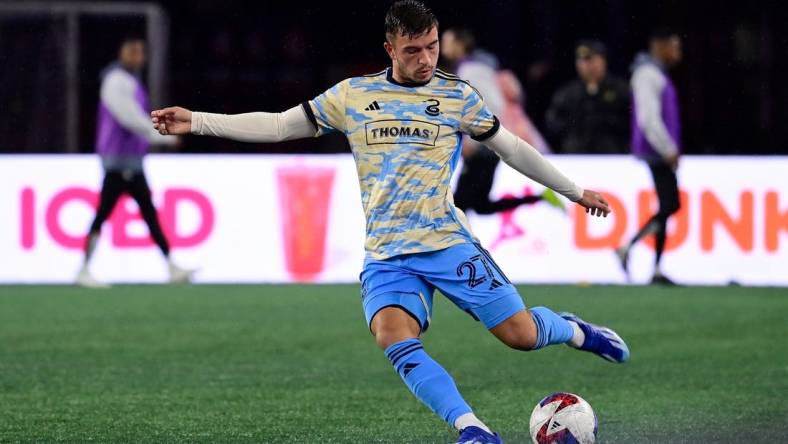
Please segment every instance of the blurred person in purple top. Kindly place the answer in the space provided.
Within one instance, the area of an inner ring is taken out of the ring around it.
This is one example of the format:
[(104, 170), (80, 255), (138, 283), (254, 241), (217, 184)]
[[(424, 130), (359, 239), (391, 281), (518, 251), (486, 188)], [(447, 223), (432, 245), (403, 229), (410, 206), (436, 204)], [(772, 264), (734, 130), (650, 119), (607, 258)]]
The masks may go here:
[(646, 162), (651, 170), (659, 202), (659, 209), (644, 225), (627, 245), (619, 247), (616, 251), (624, 271), (628, 274), (628, 256), (631, 249), (638, 241), (651, 234), (655, 234), (655, 264), (652, 283), (671, 285), (675, 284), (663, 274), (660, 268), (660, 261), (664, 250), (668, 218), (679, 210), (680, 204), (676, 173), (681, 152), (681, 143), (679, 105), (675, 86), (667, 74), (668, 69), (678, 64), (682, 58), (681, 40), (677, 33), (669, 30), (658, 30), (651, 35), (649, 53), (641, 53), (637, 55), (632, 66), (631, 84), (633, 100), (631, 149), (634, 155)]
[(174, 145), (179, 142), (176, 136), (163, 136), (150, 127), (148, 114), (149, 108), (147, 91), (139, 78), (146, 61), (145, 42), (142, 38), (131, 37), (123, 40), (118, 53), (118, 59), (101, 72), (101, 85), (97, 121), (96, 150), (100, 157), (105, 172), (98, 208), (86, 239), (84, 261), (77, 278), (78, 284), (87, 287), (107, 287), (95, 279), (89, 271), (89, 264), (98, 240), (102, 224), (106, 221), (121, 196), (126, 192), (135, 200), (155, 242), (167, 260), (171, 282), (186, 282), (190, 280), (192, 272), (179, 267), (171, 261), (169, 244), (160, 225), (143, 169), (143, 158), (151, 144)]

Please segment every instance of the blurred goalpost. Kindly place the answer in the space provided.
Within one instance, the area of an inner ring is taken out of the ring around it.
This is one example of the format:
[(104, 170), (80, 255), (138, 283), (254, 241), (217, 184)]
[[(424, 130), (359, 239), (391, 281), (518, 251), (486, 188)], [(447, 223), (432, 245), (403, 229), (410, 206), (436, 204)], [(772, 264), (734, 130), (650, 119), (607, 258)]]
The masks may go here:
[[(0, 3), (0, 41), (0, 59), (5, 59), (0, 74), (5, 86), (26, 85), (32, 87), (25, 97), (16, 94), (16, 107), (11, 99), (6, 104), (18, 114), (13, 118), (23, 121), (51, 117), (49, 106), (63, 114), (62, 122), (50, 121), (45, 122), (53, 136), (63, 141), (66, 152), (79, 152), (80, 100), (80, 87), (83, 75), (96, 76), (94, 72), (87, 73), (80, 69), (80, 36), (83, 25), (79, 19), (86, 17), (96, 17), (109, 20), (121, 18), (138, 18), (144, 21), (148, 52), (147, 78), (151, 105), (161, 105), (165, 102), (166, 59), (168, 50), (169, 24), (166, 12), (158, 4), (142, 2), (43, 1), (12, 1)], [(24, 38), (33, 43), (36, 53), (25, 52), (27, 57), (46, 59), (36, 62), (32, 67), (14, 67), (12, 59), (17, 39), (21, 44)], [(41, 40), (40, 33), (45, 33), (48, 45), (40, 45)], [(31, 146), (36, 145), (35, 135), (29, 135), (26, 140), (32, 140)], [(47, 73), (41, 73), (43, 67)], [(27, 100), (31, 103), (21, 103)]]

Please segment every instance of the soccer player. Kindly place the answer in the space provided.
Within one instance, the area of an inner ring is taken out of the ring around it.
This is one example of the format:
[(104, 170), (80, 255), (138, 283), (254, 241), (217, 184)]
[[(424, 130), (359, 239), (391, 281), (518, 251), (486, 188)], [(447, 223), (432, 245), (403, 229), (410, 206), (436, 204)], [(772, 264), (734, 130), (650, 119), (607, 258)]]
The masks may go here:
[(77, 278), (77, 284), (92, 288), (103, 288), (108, 286), (96, 280), (89, 271), (89, 263), (96, 247), (102, 225), (110, 215), (116, 203), (123, 193), (129, 193), (135, 200), (155, 242), (167, 260), (171, 283), (188, 282), (193, 271), (183, 269), (175, 264), (169, 256), (170, 248), (160, 225), (143, 169), (143, 158), (150, 144), (175, 145), (179, 138), (172, 136), (163, 136), (149, 126), (147, 93), (140, 79), (141, 71), (145, 64), (145, 41), (139, 38), (133, 37), (124, 40), (119, 49), (118, 60), (103, 70), (98, 114), (96, 147), (105, 171), (98, 208), (86, 239), (84, 261)]
[(675, 86), (666, 73), (668, 69), (678, 64), (682, 58), (681, 41), (677, 34), (669, 30), (658, 30), (650, 37), (650, 54), (642, 53), (638, 54), (633, 65), (631, 84), (633, 96), (632, 133), (631, 147), (634, 154), (647, 163), (652, 174), (659, 202), (659, 209), (643, 226), (627, 245), (619, 247), (616, 251), (624, 272), (628, 274), (628, 256), (632, 247), (643, 238), (651, 234), (655, 234), (655, 263), (652, 284), (675, 285), (673, 281), (666, 277), (662, 272), (660, 266), (666, 239), (666, 228), (669, 217), (680, 209), (680, 200), (676, 174), (681, 150), (680, 141), (680, 123), (678, 99)]
[[(493, 152), (485, 147), (479, 142), (466, 137), (462, 148), (463, 168), (460, 174), (454, 194), (454, 205), (464, 211), (471, 209), (480, 214), (492, 214), (513, 209), (521, 205), (532, 204), (542, 201), (563, 210), (564, 204), (549, 187), (540, 195), (528, 195), (520, 197), (505, 197), (494, 201), (489, 198), (494, 181), (494, 177), (500, 158)], [(502, 117), (507, 105), (507, 101), (500, 86), (497, 72), (499, 60), (492, 54), (476, 47), (474, 35), (466, 28), (450, 28), (442, 33), (440, 45), (441, 54), (450, 64), (455, 65), (458, 77), (472, 84), (484, 101), (491, 113)], [(525, 140), (532, 146), (534, 141)]]
[(503, 442), (474, 413), (459, 392), (450, 374), (428, 355), (419, 338), (430, 325), (434, 290), (438, 289), (460, 309), (470, 314), (506, 345), (522, 351), (535, 350), (554, 344), (566, 344), (618, 363), (628, 360), (630, 352), (621, 338), (610, 329), (590, 324), (571, 314), (560, 315), (543, 306), (526, 309), (519, 293), (469, 230), (465, 215), (453, 205), (449, 178), (461, 152), (462, 133), (486, 144), (513, 168), (585, 207), (589, 215), (605, 216), (610, 208), (600, 193), (578, 187), (544, 159), (537, 151), (502, 127), (473, 87), (459, 78), (435, 68), (439, 50), (438, 21), (429, 8), (416, 0), (401, 0), (394, 3), (386, 13), (384, 47), (391, 60), (391, 66), (375, 74), (346, 79), (310, 101), (280, 113), (213, 114), (172, 107), (152, 112), (153, 126), (163, 134), (199, 134), (233, 138), (238, 140), (270, 142), (317, 136), (338, 130), (348, 138), (356, 163), (366, 221), (366, 256), (361, 277), (362, 304), (369, 329), (400, 377), (416, 397), (460, 432), (459, 442), (494, 443)]

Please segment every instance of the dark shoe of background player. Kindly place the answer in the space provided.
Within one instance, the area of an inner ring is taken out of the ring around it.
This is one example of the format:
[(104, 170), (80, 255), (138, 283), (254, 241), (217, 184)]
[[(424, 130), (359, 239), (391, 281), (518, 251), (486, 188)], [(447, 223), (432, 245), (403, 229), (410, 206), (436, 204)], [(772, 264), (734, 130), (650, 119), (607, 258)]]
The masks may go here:
[(679, 286), (675, 282), (660, 273), (655, 273), (651, 281), (652, 286), (653, 285), (672, 286)]
[(629, 249), (625, 246), (623, 246), (615, 249), (615, 253), (619, 261), (619, 263), (625, 275), (628, 282), (630, 278), (628, 268), (628, 257)]

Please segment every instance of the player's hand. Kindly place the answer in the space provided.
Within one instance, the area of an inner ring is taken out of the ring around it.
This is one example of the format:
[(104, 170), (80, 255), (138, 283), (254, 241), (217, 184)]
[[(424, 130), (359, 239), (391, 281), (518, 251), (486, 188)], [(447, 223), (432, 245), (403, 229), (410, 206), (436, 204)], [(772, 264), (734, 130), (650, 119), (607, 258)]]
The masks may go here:
[(158, 110), (151, 111), (151, 118), (153, 126), (161, 135), (185, 135), (190, 133), (191, 129), (192, 111), (181, 107), (169, 107)]
[(608, 203), (604, 197), (600, 193), (590, 190), (584, 190), (582, 198), (575, 203), (585, 207), (587, 213), (591, 214), (593, 216), (599, 216), (606, 217), (611, 211)]
[(474, 156), (479, 149), (479, 144), (473, 143), (463, 143), (462, 150), (461, 154), (463, 159), (468, 159)]
[(680, 157), (678, 153), (669, 156), (666, 160), (674, 172), (677, 171), (679, 164), (679, 157)]

